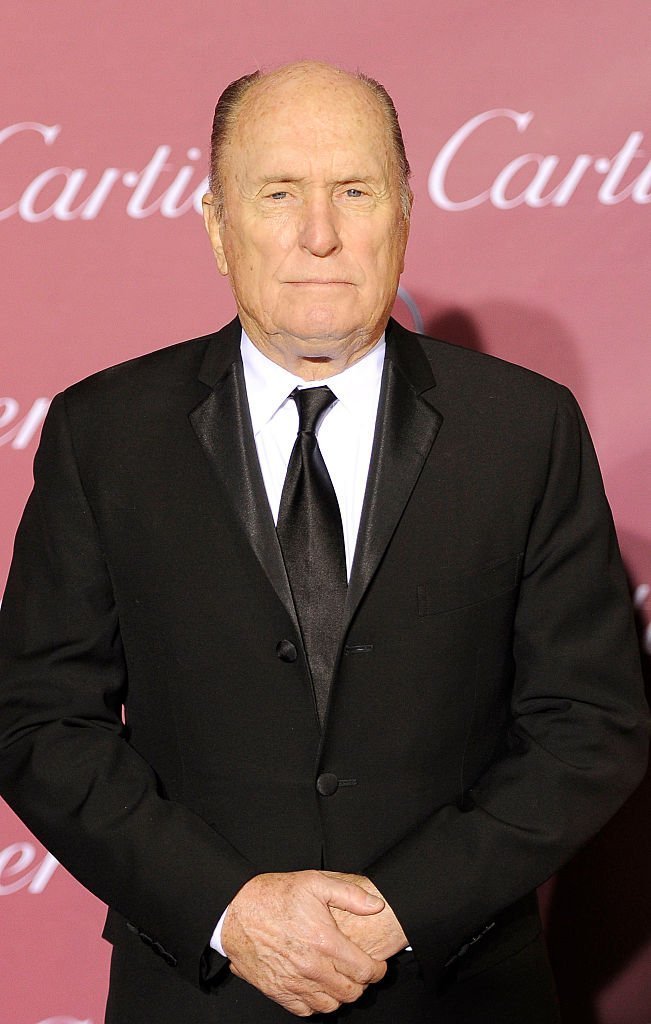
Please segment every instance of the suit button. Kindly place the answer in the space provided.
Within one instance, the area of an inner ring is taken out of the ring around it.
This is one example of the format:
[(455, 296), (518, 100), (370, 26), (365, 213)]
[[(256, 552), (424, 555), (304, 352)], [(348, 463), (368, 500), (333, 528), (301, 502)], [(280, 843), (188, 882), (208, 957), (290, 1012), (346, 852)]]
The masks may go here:
[(331, 796), (337, 791), (339, 783), (337, 776), (331, 773), (322, 773), (317, 779), (316, 784), (316, 788), (319, 794), (323, 796)]
[(279, 641), (276, 647), (276, 653), (278, 658), (283, 661), (289, 663), (295, 662), (297, 659), (297, 650), (294, 644), (288, 640), (284, 639)]

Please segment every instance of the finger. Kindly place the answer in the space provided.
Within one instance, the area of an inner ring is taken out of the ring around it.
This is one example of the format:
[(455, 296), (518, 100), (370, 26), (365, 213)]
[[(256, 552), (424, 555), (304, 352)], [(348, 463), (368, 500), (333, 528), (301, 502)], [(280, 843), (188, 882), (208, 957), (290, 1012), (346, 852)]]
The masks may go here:
[(331, 1013), (338, 1009), (341, 1004), (341, 1000), (339, 1000), (328, 992), (316, 991), (310, 994), (308, 1001), (311, 1011), (317, 1013)]
[(317, 1013), (330, 1013), (343, 1003), (351, 1003), (356, 1001), (363, 993), (367, 986), (355, 983), (345, 975), (338, 972), (333, 964), (328, 964), (320, 973), (318, 979), (304, 979), (304, 987), (298, 995)]
[(358, 885), (332, 877), (322, 875), (323, 893), (325, 901), (329, 906), (359, 915), (372, 915), (381, 912), (385, 905), (381, 898), (367, 892)]
[[(275, 990), (270, 986), (266, 985), (262, 985), (260, 990), (271, 999), (279, 1004), (289, 1012), (300, 1017), (306, 1017), (311, 1016), (314, 1011), (304, 999), (285, 991)], [(242, 980), (249, 981), (235, 966), (231, 961), (229, 968), (231, 973)], [(260, 985), (259, 979), (256, 988)]]
[(354, 982), (345, 976), (341, 976), (341, 981), (337, 993), (338, 997), (342, 1003), (351, 1003), (355, 1002), (361, 997), (368, 987), (368, 984), (361, 984)]
[(298, 1017), (310, 1017), (314, 1012), (311, 1007), (301, 1000), (291, 998), (283, 999), (271, 995), (270, 997), (289, 1012)]
[[(335, 935), (335, 942), (329, 945), (328, 951), (293, 953), (291, 959), (284, 985), (300, 998), (312, 1005), (311, 997), (313, 993), (328, 995), (339, 1003), (355, 1001), (371, 981), (380, 980), (384, 975), (386, 968), (384, 963), (373, 960), (347, 939)], [(349, 952), (349, 959), (344, 955)], [(345, 953), (342, 957), (342, 946)]]
[(357, 984), (365, 986), (379, 981), (384, 977), (387, 967), (385, 961), (373, 958), (340, 932), (335, 943), (332, 955), (332, 963), (335, 970)]
[(344, 1000), (348, 1000), (354, 987), (361, 994), (361, 987), (352, 985), (348, 979), (338, 973), (330, 962), (322, 959), (308, 962), (304, 965), (300, 975), (285, 977), (275, 992), (275, 985), (270, 986), (265, 992), (297, 1016), (304, 1016), (313, 1013), (330, 1013), (337, 1009)]

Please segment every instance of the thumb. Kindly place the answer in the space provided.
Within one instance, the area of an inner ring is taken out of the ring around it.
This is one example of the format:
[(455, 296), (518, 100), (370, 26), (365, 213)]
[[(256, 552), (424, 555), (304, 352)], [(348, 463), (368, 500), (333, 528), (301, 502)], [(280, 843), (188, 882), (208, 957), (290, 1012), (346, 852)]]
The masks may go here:
[(338, 879), (323, 877), (324, 884), (323, 895), (328, 906), (361, 916), (377, 914), (384, 909), (385, 904), (383, 899), (368, 892), (356, 884)]

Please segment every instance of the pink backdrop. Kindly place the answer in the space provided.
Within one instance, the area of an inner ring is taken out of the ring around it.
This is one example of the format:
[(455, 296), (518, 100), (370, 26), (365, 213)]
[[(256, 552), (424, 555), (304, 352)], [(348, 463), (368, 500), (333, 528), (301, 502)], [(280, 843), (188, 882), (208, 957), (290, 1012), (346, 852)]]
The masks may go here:
[[(649, 398), (649, 228), (651, 172), (648, 149), (651, 33), (649, 0), (577, 0), (542, 5), (501, 0), (409, 0), (381, 5), (365, 0), (284, 0), (279, 6), (244, 0), (155, 3), (16, 0), (5, 8), (0, 73), (5, 80), (0, 121), (0, 224), (7, 268), (0, 382), (0, 585), (8, 570), (13, 534), (31, 483), (31, 462), (48, 399), (67, 384), (115, 361), (214, 329), (233, 314), (232, 299), (215, 271), (198, 213), (213, 104), (227, 81), (258, 66), (309, 56), (361, 68), (385, 82), (397, 104), (414, 173), (415, 211), (403, 296), (395, 309), (402, 322), (532, 367), (571, 386), (582, 404), (597, 446), (637, 604), (643, 646), (651, 646)], [(647, 785), (611, 824), (543, 893), (549, 939), (568, 1021), (572, 1024), (644, 1024), (651, 1021), (651, 860)], [(0, 1019), (5, 1024), (101, 1024), (110, 948), (99, 939), (103, 907), (59, 868), (6, 807), (0, 806)]]

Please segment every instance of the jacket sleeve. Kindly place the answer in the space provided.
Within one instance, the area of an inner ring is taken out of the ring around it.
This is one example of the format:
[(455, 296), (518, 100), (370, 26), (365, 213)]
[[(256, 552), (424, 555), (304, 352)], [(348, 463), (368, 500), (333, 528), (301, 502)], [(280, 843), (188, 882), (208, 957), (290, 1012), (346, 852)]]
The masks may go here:
[(63, 395), (52, 403), (35, 462), (35, 484), (18, 531), (13, 562), (0, 616), (0, 792), (38, 838), (85, 886), (125, 917), (142, 939), (197, 986), (205, 985), (226, 962), (215, 953), (206, 951), (218, 916), (234, 894), (256, 872), (253, 866), (197, 815), (163, 795), (156, 774), (127, 741), (121, 713), (129, 684), (117, 612), (96, 526), (80, 480)]
[(447, 806), (428, 818), (366, 870), (397, 914), (427, 976), (434, 981), (458, 951), (488, 933), (496, 916), (541, 884), (608, 820), (641, 779), (647, 759), (648, 729), (638, 652), (626, 581), (594, 451), (582, 416), (570, 393), (561, 389), (550, 447), (546, 484), (532, 515), (513, 633), (514, 678), (511, 695), (508, 746), (473, 786), (463, 807)]

